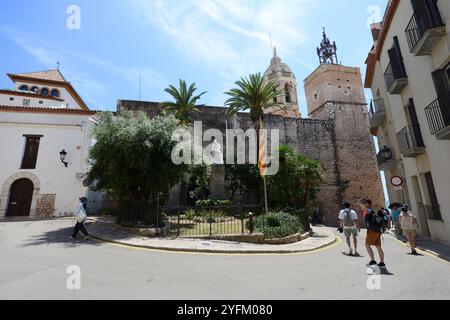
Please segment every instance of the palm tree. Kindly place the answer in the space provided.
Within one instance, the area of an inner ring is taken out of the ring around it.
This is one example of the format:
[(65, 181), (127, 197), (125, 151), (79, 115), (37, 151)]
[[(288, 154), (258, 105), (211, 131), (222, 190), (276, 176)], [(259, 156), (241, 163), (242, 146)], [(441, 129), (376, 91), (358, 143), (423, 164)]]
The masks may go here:
[(241, 78), (241, 80), (236, 82), (237, 87), (225, 93), (225, 94), (231, 97), (224, 103), (228, 108), (228, 115), (231, 116), (239, 112), (246, 111), (250, 111), (250, 114), (255, 130), (259, 133), (260, 126), (262, 122), (262, 117), (265, 111), (272, 107), (278, 108), (282, 109), (281, 105), (276, 100), (283, 94), (283, 90), (278, 90), (278, 85), (276, 80), (272, 80), (266, 81), (259, 72), (256, 74), (250, 74), (248, 78)]
[(169, 93), (173, 97), (176, 102), (164, 102), (160, 103), (161, 107), (170, 112), (174, 112), (176, 117), (182, 125), (188, 125), (192, 123), (191, 116), (193, 112), (200, 112), (199, 107), (203, 107), (205, 105), (197, 105), (198, 100), (200, 100), (203, 95), (208, 92), (203, 92), (199, 95), (195, 95), (195, 91), (197, 90), (195, 83), (191, 84), (188, 90), (185, 80), (179, 80), (179, 88), (177, 88), (172, 85), (165, 89), (165, 92)]
[(304, 198), (303, 200), (304, 208), (307, 209), (310, 201), (310, 197), (313, 190), (316, 189), (323, 180), (324, 179), (322, 166), (319, 161), (313, 160), (305, 156), (300, 156), (300, 162), (301, 164), (299, 169), (302, 180), (301, 184), (303, 185), (304, 191)]
[[(228, 108), (228, 115), (231, 116), (241, 111), (250, 111), (250, 115), (254, 128), (257, 133), (257, 154), (259, 157), (260, 147), (260, 131), (262, 124), (262, 118), (265, 111), (272, 107), (283, 109), (277, 101), (279, 97), (283, 94), (283, 90), (278, 90), (278, 85), (276, 80), (265, 80), (260, 73), (256, 74), (250, 74), (248, 78), (242, 78), (235, 83), (238, 87), (224, 93), (230, 97), (225, 103)], [(261, 196), (259, 190), (257, 190), (257, 199), (260, 200)], [(266, 211), (268, 210), (266, 200)]]

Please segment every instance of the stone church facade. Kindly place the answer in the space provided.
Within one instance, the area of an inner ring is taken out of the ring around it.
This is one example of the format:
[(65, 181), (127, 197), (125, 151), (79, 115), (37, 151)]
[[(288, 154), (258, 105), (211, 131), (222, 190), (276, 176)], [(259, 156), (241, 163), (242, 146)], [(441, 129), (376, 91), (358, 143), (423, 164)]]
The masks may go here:
[[(356, 209), (361, 199), (366, 198), (372, 199), (375, 209), (385, 206), (384, 195), (376, 158), (374, 142), (370, 135), (368, 112), (359, 68), (348, 67), (324, 61), (318, 67), (304, 82), (309, 114), (309, 118), (302, 118), (299, 109), (295, 76), (287, 65), (282, 63), (275, 50), (271, 63), (264, 76), (269, 79), (276, 79), (280, 87), (285, 90), (285, 95), (280, 102), (285, 106), (285, 111), (269, 110), (263, 120), (266, 128), (278, 129), (280, 133), (280, 144), (290, 145), (298, 152), (321, 162), (325, 178), (316, 197), (316, 207), (324, 214), (326, 224), (335, 225), (340, 206), (344, 200), (350, 202)], [(200, 113), (193, 114), (193, 121), (202, 121), (204, 130), (212, 128), (222, 130), (224, 137), (227, 129), (249, 129), (253, 127), (252, 122), (248, 113), (241, 113), (229, 118), (224, 107), (204, 107)], [(141, 111), (154, 118), (162, 111), (158, 103), (118, 100), (117, 111), (128, 110), (136, 112)], [(324, 32), (323, 46), (327, 39)]]

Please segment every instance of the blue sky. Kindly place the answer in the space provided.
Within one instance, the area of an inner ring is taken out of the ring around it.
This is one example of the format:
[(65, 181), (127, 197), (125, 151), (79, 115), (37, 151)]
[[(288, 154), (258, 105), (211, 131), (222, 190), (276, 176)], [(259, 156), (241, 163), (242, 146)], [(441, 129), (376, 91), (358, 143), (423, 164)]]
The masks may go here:
[[(231, 88), (236, 80), (251, 73), (265, 71), (272, 56), (271, 42), (277, 46), (279, 55), (293, 70), (297, 77), (302, 113), (307, 114), (303, 94), (303, 81), (318, 65), (316, 50), (322, 35), (322, 27), (326, 27), (329, 37), (337, 42), (339, 59), (345, 65), (360, 66), (365, 73), (364, 61), (372, 44), (368, 23), (382, 18), (388, 0), (157, 0), (29, 0), (25, 1), (5, 1), (0, 12), (0, 88), (13, 86), (5, 74), (34, 71), (55, 68), (58, 60), (61, 64), (61, 70), (93, 110), (115, 110), (117, 99), (139, 99), (139, 75), (142, 74), (142, 100), (161, 101), (170, 98), (162, 91), (170, 84), (176, 84), (180, 78), (196, 83), (200, 91), (208, 91), (201, 102), (210, 105), (223, 105), (225, 98), (223, 92)], [(77, 5), (81, 10), (81, 30), (70, 30), (66, 27), (67, 9), (71, 5)]]

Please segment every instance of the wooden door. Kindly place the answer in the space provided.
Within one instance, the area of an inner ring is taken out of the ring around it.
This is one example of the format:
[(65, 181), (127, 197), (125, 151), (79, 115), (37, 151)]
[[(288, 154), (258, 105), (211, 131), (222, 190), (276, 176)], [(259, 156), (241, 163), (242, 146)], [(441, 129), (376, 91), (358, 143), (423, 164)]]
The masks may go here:
[(27, 179), (21, 179), (14, 182), (11, 187), (8, 207), (7, 216), (12, 217), (16, 217), (29, 216), (31, 208), (34, 186), (31, 180)]

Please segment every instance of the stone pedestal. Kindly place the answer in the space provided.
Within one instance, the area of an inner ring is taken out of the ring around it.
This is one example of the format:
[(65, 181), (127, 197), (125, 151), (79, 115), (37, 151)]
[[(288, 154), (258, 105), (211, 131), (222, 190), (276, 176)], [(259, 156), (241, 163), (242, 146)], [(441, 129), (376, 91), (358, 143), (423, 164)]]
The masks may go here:
[(209, 199), (214, 200), (226, 200), (225, 191), (225, 165), (221, 164), (214, 164), (216, 165), (212, 165), (209, 189), (210, 195), (209, 194)]

